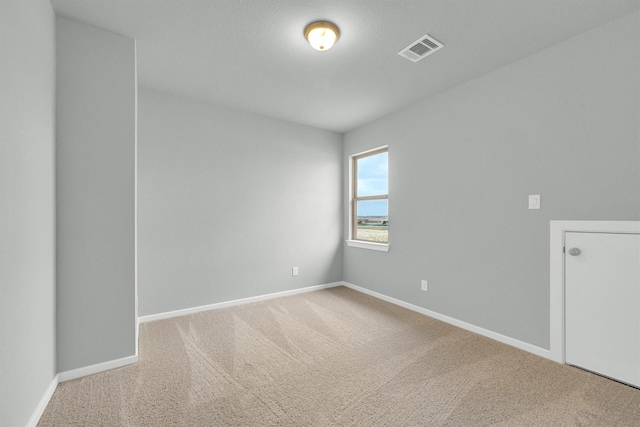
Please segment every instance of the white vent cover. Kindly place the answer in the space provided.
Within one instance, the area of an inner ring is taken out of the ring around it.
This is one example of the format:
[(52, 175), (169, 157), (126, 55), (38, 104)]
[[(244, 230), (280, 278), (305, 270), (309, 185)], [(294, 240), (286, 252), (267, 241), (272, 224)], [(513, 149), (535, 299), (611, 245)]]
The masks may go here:
[(442, 48), (444, 45), (427, 34), (398, 53), (399, 55), (404, 57), (412, 61), (412, 62), (416, 62), (424, 58), (430, 54)]

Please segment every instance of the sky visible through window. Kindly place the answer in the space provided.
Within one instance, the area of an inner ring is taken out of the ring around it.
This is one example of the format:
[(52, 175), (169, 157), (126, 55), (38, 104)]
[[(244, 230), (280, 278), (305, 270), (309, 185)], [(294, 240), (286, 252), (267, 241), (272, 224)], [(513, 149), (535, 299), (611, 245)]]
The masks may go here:
[[(362, 158), (358, 160), (358, 187), (357, 191), (359, 197), (377, 195), (388, 194), (388, 152), (384, 152), (379, 154)], [(373, 200), (358, 203), (358, 216), (373, 216), (388, 217), (388, 200)]]

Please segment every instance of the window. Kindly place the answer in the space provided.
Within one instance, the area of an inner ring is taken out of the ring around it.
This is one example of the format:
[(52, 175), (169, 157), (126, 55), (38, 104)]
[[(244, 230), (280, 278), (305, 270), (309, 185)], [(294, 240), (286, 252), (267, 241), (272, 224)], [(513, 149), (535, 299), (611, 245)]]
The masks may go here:
[[(365, 242), (382, 245), (388, 245), (389, 208), (388, 203), (388, 146), (356, 155), (351, 157), (351, 166), (352, 174), (351, 179), (352, 187), (351, 192), (352, 196), (351, 203), (351, 241), (358, 242)], [(364, 246), (353, 244), (356, 246), (374, 249), (375, 245)]]

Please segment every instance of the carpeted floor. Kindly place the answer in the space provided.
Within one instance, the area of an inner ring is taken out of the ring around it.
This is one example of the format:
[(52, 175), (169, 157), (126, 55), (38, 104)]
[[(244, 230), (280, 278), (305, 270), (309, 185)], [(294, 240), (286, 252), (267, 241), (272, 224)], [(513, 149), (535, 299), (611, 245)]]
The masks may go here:
[(343, 287), (340, 287), (143, 324), (140, 331), (139, 362), (134, 365), (59, 384), (38, 426), (444, 426), (640, 426), (640, 391), (580, 370), (558, 364)]

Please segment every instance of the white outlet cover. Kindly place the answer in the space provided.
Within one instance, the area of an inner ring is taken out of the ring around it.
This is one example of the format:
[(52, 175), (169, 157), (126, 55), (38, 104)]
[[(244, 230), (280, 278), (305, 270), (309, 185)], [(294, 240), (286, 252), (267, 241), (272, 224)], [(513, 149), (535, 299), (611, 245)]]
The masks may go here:
[(292, 276), (298, 276), (298, 267), (292, 267)]
[(529, 209), (540, 209), (540, 195), (529, 195)]
[(423, 291), (427, 291), (428, 289), (428, 284), (427, 280), (421, 280), (421, 288)]

